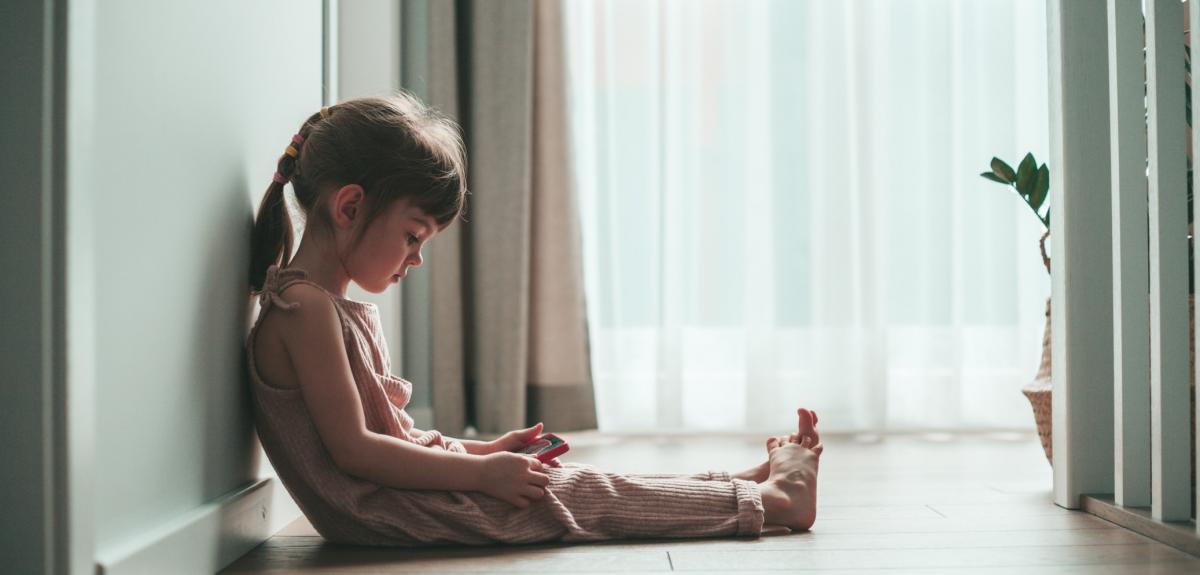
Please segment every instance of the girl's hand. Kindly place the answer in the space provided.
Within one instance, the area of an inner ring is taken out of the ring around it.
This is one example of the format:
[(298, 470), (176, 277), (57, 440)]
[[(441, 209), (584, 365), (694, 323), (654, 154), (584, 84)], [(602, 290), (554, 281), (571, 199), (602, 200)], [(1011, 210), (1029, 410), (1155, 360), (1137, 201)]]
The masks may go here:
[(542, 433), (543, 428), (543, 424), (540, 422), (532, 427), (508, 432), (499, 438), (491, 442), (492, 446), (492, 452), (496, 452), (513, 451), (531, 442)]
[(542, 463), (535, 458), (503, 451), (483, 456), (480, 491), (520, 508), (527, 508), (533, 502), (545, 496), (545, 488), (550, 481)]

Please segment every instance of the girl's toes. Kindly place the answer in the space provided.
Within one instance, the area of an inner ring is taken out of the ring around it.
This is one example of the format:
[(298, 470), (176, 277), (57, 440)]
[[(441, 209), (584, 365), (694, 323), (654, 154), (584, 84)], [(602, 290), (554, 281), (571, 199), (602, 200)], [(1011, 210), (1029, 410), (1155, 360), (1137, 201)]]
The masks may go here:
[(767, 447), (768, 451), (774, 450), (778, 445), (778, 439), (775, 437), (769, 437), (767, 440)]
[(811, 411), (801, 408), (799, 411), (798, 425), (796, 431), (797, 435), (804, 436), (816, 436), (815, 421)]

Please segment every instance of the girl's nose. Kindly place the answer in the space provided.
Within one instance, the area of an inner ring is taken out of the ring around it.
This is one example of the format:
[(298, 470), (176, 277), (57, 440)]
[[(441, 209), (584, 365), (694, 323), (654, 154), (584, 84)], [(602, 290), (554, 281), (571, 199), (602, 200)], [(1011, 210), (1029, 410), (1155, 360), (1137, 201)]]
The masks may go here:
[(422, 254), (420, 250), (417, 250), (414, 254), (410, 256), (409, 260), (412, 267), (420, 266), (423, 262), (423, 258)]

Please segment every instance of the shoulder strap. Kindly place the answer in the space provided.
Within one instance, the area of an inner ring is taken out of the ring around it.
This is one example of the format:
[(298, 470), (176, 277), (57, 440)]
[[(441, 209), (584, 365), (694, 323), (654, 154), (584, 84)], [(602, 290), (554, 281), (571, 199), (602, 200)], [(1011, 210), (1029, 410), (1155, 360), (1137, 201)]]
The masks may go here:
[(280, 269), (278, 265), (270, 265), (267, 270), (262, 289), (251, 295), (258, 295), (260, 307), (260, 317), (265, 314), (266, 310), (273, 305), (282, 309), (290, 310), (299, 307), (298, 301), (290, 303), (283, 300), (279, 295), (280, 288), (279, 283), (279, 279)]
[(287, 310), (295, 309), (300, 306), (299, 302), (287, 302), (279, 295), (285, 290), (292, 285), (299, 283), (307, 284), (317, 288), (329, 295), (323, 287), (306, 279), (303, 272), (286, 269), (281, 269), (276, 265), (271, 265), (267, 271), (262, 289), (254, 294), (259, 296), (260, 307), (264, 310), (272, 306)]

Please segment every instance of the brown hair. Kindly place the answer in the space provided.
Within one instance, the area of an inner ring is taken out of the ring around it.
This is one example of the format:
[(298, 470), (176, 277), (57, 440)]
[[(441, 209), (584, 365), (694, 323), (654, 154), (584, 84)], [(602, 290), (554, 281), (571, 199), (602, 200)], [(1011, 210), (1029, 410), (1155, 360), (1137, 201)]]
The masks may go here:
[[(441, 230), (461, 215), (464, 207), (466, 188), (464, 147), (456, 124), (412, 95), (400, 92), (389, 97), (355, 99), (335, 105), (312, 115), (303, 123), (298, 134), (304, 140), (295, 157), (285, 154), (278, 159), (277, 170), (282, 179), (292, 183), (296, 199), (306, 216), (306, 225), (315, 224), (331, 230), (328, 211), (312, 210), (340, 187), (351, 184), (362, 185), (365, 193), (365, 216), (358, 224), (353, 243), (357, 244), (368, 225), (396, 200), (407, 199), (435, 220)], [(284, 183), (272, 180), (259, 206), (252, 233), (250, 284), (252, 290), (261, 291), (269, 265), (286, 265), (292, 254), (293, 231), (284, 200)]]

